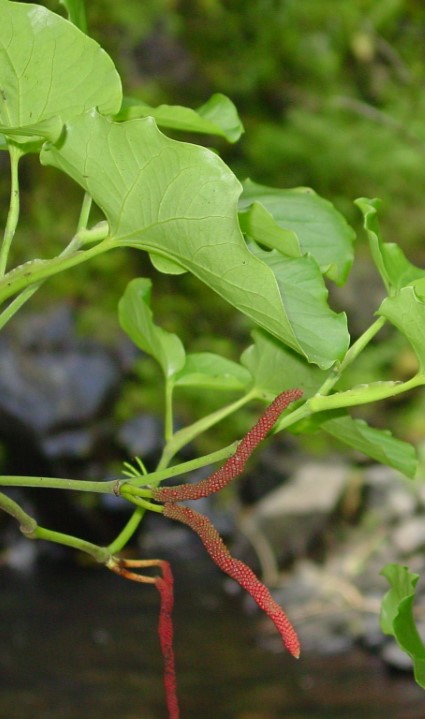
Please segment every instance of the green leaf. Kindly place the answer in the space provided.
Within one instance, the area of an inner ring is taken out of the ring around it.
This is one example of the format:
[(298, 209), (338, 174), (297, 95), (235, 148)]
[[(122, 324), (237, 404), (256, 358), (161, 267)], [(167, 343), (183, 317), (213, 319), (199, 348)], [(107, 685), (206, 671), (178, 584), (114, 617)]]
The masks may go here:
[(239, 208), (245, 211), (254, 201), (262, 204), (281, 228), (291, 231), (297, 236), (302, 252), (311, 254), (316, 260), (324, 274), (338, 284), (343, 284), (347, 277), (353, 261), (353, 242), (355, 238), (354, 232), (339, 212), (328, 202), (308, 188), (280, 189), (263, 186), (248, 180), (243, 185), (244, 189)]
[(367, 404), (389, 398), (425, 383), (425, 378), (420, 375), (416, 375), (413, 379), (407, 382), (395, 381), (383, 381), (373, 382), (366, 384), (357, 385), (348, 390), (338, 392), (328, 395), (318, 395), (313, 397), (310, 401), (310, 407), (313, 412), (334, 409), (338, 409), (350, 406), (354, 406), (363, 404)]
[(406, 338), (414, 350), (418, 359), (421, 373), (425, 373), (425, 299), (424, 295), (425, 289), (425, 279), (415, 282), (413, 286), (408, 286), (400, 290), (398, 294), (386, 298), (382, 303), (377, 313), (383, 316), (391, 322)]
[(187, 270), (175, 261), (157, 254), (151, 252), (150, 258), (153, 265), (158, 271), (165, 274), (178, 275), (183, 274), (187, 272)]
[(326, 367), (322, 357), (328, 358), (327, 367), (342, 358), (349, 347), (349, 338), (345, 313), (335, 313), (328, 305), (328, 291), (317, 263), (310, 254), (297, 258), (286, 257), (275, 250), (266, 252), (254, 245), (251, 250), (271, 268), (276, 278), (290, 325), (295, 336), (311, 362), (315, 362), (322, 367)]
[(85, 5), (84, 0), (59, 0), (60, 4), (65, 7), (70, 21), (79, 28), (82, 32), (87, 33), (87, 21)]
[(415, 680), (421, 687), (425, 689), (425, 646), (417, 630), (413, 614), (413, 604), (415, 596), (415, 590), (419, 575), (410, 572), (408, 568), (395, 564), (387, 564), (381, 573), (388, 581), (391, 587), (384, 597), (381, 609), (381, 628), (384, 633), (393, 636), (402, 650), (412, 658), (413, 662)]
[(85, 35), (68, 21), (43, 7), (37, 5), (0, 0), (0, 122), (3, 134), (8, 135), (8, 128), (12, 128), (14, 141), (25, 142), (41, 139), (36, 130), (33, 136), (18, 138), (16, 132), (18, 128), (35, 127), (58, 116), (63, 122), (95, 106), (103, 113), (114, 113), (119, 109), (121, 101), (121, 83), (112, 61), (96, 42)]
[(415, 448), (410, 444), (394, 437), (389, 431), (372, 428), (364, 421), (360, 419), (353, 419), (349, 414), (326, 420), (327, 413), (324, 413), (324, 419), (319, 426), (330, 435), (379, 462), (399, 471), (408, 477), (414, 478), (417, 467), (417, 460)]
[(213, 124), (217, 127), (221, 129), (224, 137), (231, 143), (237, 142), (244, 132), (244, 128), (234, 103), (226, 96), (220, 93), (214, 93), (208, 101), (198, 108), (197, 112), (202, 119)]
[(252, 378), (250, 373), (243, 367), (237, 363), (212, 353), (192, 353), (187, 355), (185, 365), (177, 374), (174, 381), (175, 386), (186, 387), (197, 387), (205, 389), (212, 389), (226, 391), (243, 391), (248, 389), (252, 384)]
[(256, 242), (269, 248), (278, 250), (281, 253), (290, 257), (300, 257), (302, 254), (297, 235), (292, 231), (284, 229), (277, 224), (271, 215), (262, 204), (255, 202), (247, 210), (239, 213), (239, 220), (242, 231), (250, 238)]
[(310, 365), (299, 355), (295, 353), (269, 334), (262, 330), (253, 330), (252, 335), (254, 343), (243, 352), (241, 358), (241, 364), (246, 367), (254, 379), (254, 389), (259, 397), (271, 401), (284, 390), (297, 387), (303, 390), (305, 398), (312, 396), (323, 383), (327, 377), (329, 373)]
[(230, 99), (221, 94), (214, 94), (207, 102), (196, 110), (177, 105), (173, 106), (164, 104), (157, 107), (152, 107), (140, 100), (129, 98), (124, 99), (123, 106), (115, 119), (120, 120), (127, 120), (149, 116), (154, 118), (159, 126), (175, 130), (221, 136), (233, 143), (239, 139), (244, 130), (235, 106)]
[(17, 127), (7, 127), (0, 125), (0, 132), (4, 134), (18, 142), (28, 143), (32, 138), (37, 137), (45, 141), (55, 142), (59, 139), (64, 127), (59, 116), (54, 116), (34, 124)]
[(121, 327), (138, 347), (156, 359), (160, 365), (166, 378), (171, 378), (182, 369), (185, 363), (185, 350), (178, 336), (164, 330), (154, 324), (150, 307), (152, 282), (148, 279), (138, 278), (129, 283), (118, 305), (118, 314)]
[(372, 257), (388, 293), (392, 295), (402, 288), (410, 284), (417, 279), (425, 277), (425, 271), (417, 267), (408, 261), (399, 246), (394, 243), (383, 243), (381, 236), (377, 214), (380, 204), (380, 200), (376, 199), (359, 198), (355, 203), (363, 213), (364, 225), (368, 238)]
[[(323, 327), (317, 326), (318, 312), (313, 313), (311, 326), (306, 328), (305, 335), (297, 336), (282, 300), (273, 271), (261, 260), (248, 250), (241, 234), (237, 216), (237, 203), (241, 188), (234, 175), (218, 156), (205, 148), (173, 140), (161, 134), (152, 118), (116, 123), (92, 111), (67, 123), (65, 140), (57, 145), (45, 145), (41, 154), (42, 162), (56, 167), (67, 173), (89, 193), (108, 219), (111, 234), (103, 247), (131, 246), (168, 259), (191, 272), (250, 318), (312, 361), (328, 368), (346, 350), (348, 339), (344, 318), (335, 316), (334, 322), (323, 309)], [(310, 294), (304, 308), (301, 302), (300, 311), (309, 310)], [(309, 292), (306, 277), (299, 277), (305, 283), (303, 291)], [(315, 288), (314, 301), (320, 302)], [(323, 336), (331, 326), (330, 336)], [(294, 300), (291, 308), (296, 309)]]

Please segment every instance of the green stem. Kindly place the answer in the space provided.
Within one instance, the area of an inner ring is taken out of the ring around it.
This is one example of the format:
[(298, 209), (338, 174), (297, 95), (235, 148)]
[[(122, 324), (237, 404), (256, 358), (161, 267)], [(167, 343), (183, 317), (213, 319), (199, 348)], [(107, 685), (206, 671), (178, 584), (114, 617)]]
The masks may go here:
[(137, 507), (124, 527), (115, 539), (108, 547), (108, 551), (113, 555), (121, 551), (128, 543), (136, 531), (140, 523), (144, 516), (146, 509), (141, 507)]
[[(21, 265), (10, 272), (3, 278), (0, 284), (0, 303), (30, 286), (45, 280), (52, 276), (76, 266), (116, 247), (116, 243), (111, 238), (106, 239), (91, 247), (83, 251), (73, 251), (69, 254), (64, 253), (54, 258), (47, 260), (30, 261)], [(77, 235), (74, 239), (78, 240)]]
[(156, 486), (163, 480), (190, 472), (204, 466), (218, 462), (232, 455), (236, 449), (237, 441), (226, 447), (204, 456), (149, 474), (134, 478), (105, 481), (95, 481), (33, 476), (0, 476), (0, 486), (12, 486), (44, 488), (111, 494), (119, 494), (121, 484), (130, 485), (135, 487), (148, 486), (146, 487)]
[(19, 522), (20, 528), (23, 533), (28, 535), (32, 533), (37, 526), (37, 522), (28, 514), (13, 500), (2, 492), (0, 492), (0, 508), (8, 514), (15, 518)]
[(317, 412), (321, 412), (369, 403), (384, 400), (411, 390), (419, 386), (425, 385), (425, 374), (419, 374), (405, 382), (386, 381), (362, 385), (353, 388), (347, 391), (337, 393), (330, 395), (324, 395), (317, 393), (297, 409), (288, 415), (282, 418), (275, 427), (275, 431), (279, 432)]
[(142, 475), (138, 478), (129, 478), (128, 481), (132, 486), (138, 487), (143, 486), (152, 487), (156, 486), (166, 479), (188, 473), (201, 467), (221, 461), (232, 455), (236, 450), (238, 443), (237, 441), (227, 446), (210, 454), (157, 471), (152, 472), (148, 475)]
[(171, 441), (173, 437), (173, 393), (174, 385), (170, 380), (166, 379), (165, 386), (165, 423), (164, 432), (165, 440), (167, 443)]
[(119, 481), (113, 480), (107, 482), (79, 480), (60, 478), (21, 476), (0, 476), (0, 486), (10, 486), (31, 487), (56, 489), (111, 494), (116, 494)]
[(12, 516), (19, 522), (21, 532), (29, 539), (38, 539), (50, 541), (71, 547), (90, 555), (97, 561), (104, 564), (108, 562), (111, 553), (108, 548), (102, 547), (73, 536), (68, 535), (44, 528), (38, 525), (35, 519), (22, 509), (16, 502), (6, 495), (0, 492), (0, 509)]
[[(84, 233), (84, 228), (79, 225), (86, 220), (87, 207), (88, 201), (84, 203), (81, 211), (78, 225), (80, 234), (76, 234), (65, 248), (59, 255), (60, 258), (66, 257), (80, 249), (82, 242), (88, 241), (87, 238), (89, 237), (91, 241), (97, 241), (104, 238), (107, 231), (104, 226), (93, 228), (93, 230), (89, 230)], [(18, 296), (13, 300), (9, 304), (0, 314), (0, 331), (17, 312), (35, 293), (43, 284), (42, 281), (31, 285), (22, 290)], [(87, 195), (89, 199), (91, 205), (91, 197)]]
[(77, 234), (82, 230), (87, 228), (90, 213), (92, 205), (92, 199), (91, 195), (85, 191), (81, 207), (79, 219), (77, 225)]
[(19, 147), (10, 141), (8, 147), (9, 151), (11, 174), (11, 188), (10, 201), (8, 215), (4, 233), (2, 245), (0, 251), (0, 278), (5, 275), (8, 257), (12, 241), (14, 237), (19, 219), (20, 203), (19, 180), (19, 173), (18, 169), (20, 159), (23, 155), (22, 151)]
[(139, 490), (126, 485), (121, 492), (121, 496), (137, 506), (137, 507), (152, 511), (159, 513), (163, 512), (163, 505), (154, 504), (141, 497), (138, 493)]
[(335, 365), (334, 370), (330, 376), (325, 381), (318, 391), (318, 394), (325, 395), (329, 393), (329, 392), (338, 381), (345, 370), (359, 355), (365, 348), (373, 338), (382, 328), (386, 322), (386, 318), (380, 316), (353, 344), (348, 350), (344, 358), (341, 363)]
[(315, 413), (332, 409), (338, 409), (351, 406), (355, 406), (383, 400), (408, 391), (417, 387), (425, 384), (425, 375), (419, 374), (405, 382), (399, 382), (389, 381), (377, 382), (358, 386), (346, 391), (324, 396), (317, 394), (305, 402), (311, 412)]
[[(124, 492), (122, 494), (126, 499), (136, 505), (136, 509), (135, 510), (126, 524), (114, 541), (108, 546), (108, 550), (112, 556), (113, 555), (121, 551), (128, 543), (138, 528), (140, 523), (144, 516), (147, 509), (162, 513), (163, 509), (160, 505), (154, 505), (141, 499), (131, 495), (130, 491)], [(128, 491), (129, 487), (126, 484)]]
[(34, 532), (29, 535), (25, 533), (30, 539), (35, 539), (49, 541), (70, 547), (87, 554), (94, 558), (98, 562), (106, 565), (111, 555), (109, 549), (86, 541), (74, 536), (65, 534), (37, 526)]
[(299, 407), (288, 414), (279, 419), (274, 428), (273, 433), (277, 433), (302, 420), (311, 415), (312, 413), (309, 403), (309, 400), (307, 400)]
[(26, 288), (16, 297), (9, 304), (0, 314), (0, 331), (7, 323), (19, 310), (35, 293), (38, 290), (42, 283), (39, 283)]
[(253, 389), (252, 391), (230, 404), (206, 416), (189, 426), (175, 433), (165, 447), (158, 466), (158, 470), (165, 468), (181, 448), (186, 445), (195, 438), (243, 406), (256, 397), (256, 393)]

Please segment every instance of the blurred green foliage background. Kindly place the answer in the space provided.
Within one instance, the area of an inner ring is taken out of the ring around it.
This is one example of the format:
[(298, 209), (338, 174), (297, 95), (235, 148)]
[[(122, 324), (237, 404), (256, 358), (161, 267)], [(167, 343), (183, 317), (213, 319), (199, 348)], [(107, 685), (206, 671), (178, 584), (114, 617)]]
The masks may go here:
[(358, 224), (357, 212), (352, 206), (352, 199), (361, 195), (382, 197), (385, 203), (384, 223), (387, 237), (420, 250), (424, 223), (422, 193), (425, 152), (425, 108), (423, 88), (425, 76), (425, 5), (416, 0), (322, 0), (206, 0), (149, 0), (144, 2), (92, 0), (88, 5), (91, 30), (111, 53), (123, 75), (126, 92), (154, 104), (165, 102), (198, 106), (214, 92), (227, 93), (237, 105), (247, 130), (244, 139), (235, 147), (220, 146), (225, 158), (240, 177), (251, 176), (260, 182), (287, 187), (307, 184), (336, 203), (351, 221)]

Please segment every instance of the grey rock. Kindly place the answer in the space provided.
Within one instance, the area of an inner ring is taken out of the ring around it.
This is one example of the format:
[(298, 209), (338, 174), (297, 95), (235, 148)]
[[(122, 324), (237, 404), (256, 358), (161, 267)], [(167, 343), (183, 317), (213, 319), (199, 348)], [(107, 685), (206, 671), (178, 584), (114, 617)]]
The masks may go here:
[(411, 672), (413, 666), (411, 658), (401, 650), (395, 641), (389, 640), (383, 647), (380, 653), (380, 655), (384, 662), (389, 666), (400, 671), (407, 671)]
[(0, 428), (7, 427), (8, 422), (18, 422), (38, 436), (45, 435), (61, 427), (74, 427), (87, 422), (94, 418), (117, 389), (122, 376), (118, 363), (110, 352), (97, 344), (79, 339), (76, 334), (70, 310), (61, 308), (55, 312), (44, 315), (32, 315), (14, 329), (3, 333), (0, 342)]
[(162, 424), (159, 419), (150, 415), (137, 415), (124, 423), (118, 431), (117, 439), (121, 445), (128, 453), (131, 457), (138, 456), (144, 458), (161, 451), (163, 444), (163, 437)]
[(412, 516), (414, 517), (409, 517), (399, 524), (399, 526), (392, 531), (392, 542), (398, 552), (402, 555), (407, 555), (415, 552), (425, 546), (425, 518), (422, 516)]
[(305, 553), (311, 542), (323, 528), (329, 516), (337, 506), (349, 478), (349, 471), (345, 466), (338, 464), (321, 464), (311, 463), (303, 466), (288, 483), (271, 492), (258, 503), (253, 511), (252, 520), (264, 535), (278, 557), (284, 556), (288, 553), (298, 555)]
[(366, 469), (364, 476), (364, 483), (366, 490), (366, 506), (367, 510), (372, 511), (381, 517), (387, 525), (390, 521), (413, 514), (417, 507), (418, 501), (415, 488), (410, 480), (407, 480), (402, 474), (382, 465), (374, 465)]

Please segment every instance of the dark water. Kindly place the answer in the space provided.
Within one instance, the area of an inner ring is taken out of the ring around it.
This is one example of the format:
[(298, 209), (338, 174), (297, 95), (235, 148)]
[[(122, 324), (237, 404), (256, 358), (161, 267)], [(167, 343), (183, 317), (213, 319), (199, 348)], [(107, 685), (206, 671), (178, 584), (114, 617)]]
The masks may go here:
[[(127, 583), (103, 569), (72, 568), (44, 570), (30, 577), (20, 578), (8, 570), (0, 570), (0, 719), (166, 719), (162, 685), (162, 666), (156, 634), (158, 598), (152, 587)], [(219, 575), (199, 574), (188, 576), (178, 575), (175, 618), (177, 663), (182, 719), (375, 719), (423, 719), (425, 715), (425, 694), (408, 677), (392, 676), (386, 673), (378, 659), (358, 652), (345, 656), (323, 658), (304, 656), (298, 662), (282, 653), (276, 654), (265, 651), (257, 640), (258, 619), (241, 615), (239, 600), (222, 594)]]

